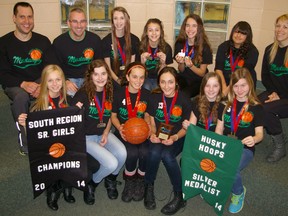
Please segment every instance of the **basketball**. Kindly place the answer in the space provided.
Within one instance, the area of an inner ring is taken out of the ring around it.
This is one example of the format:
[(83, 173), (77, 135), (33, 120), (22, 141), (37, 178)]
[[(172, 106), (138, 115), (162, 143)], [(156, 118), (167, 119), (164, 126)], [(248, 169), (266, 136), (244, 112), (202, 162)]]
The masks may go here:
[(127, 141), (132, 144), (140, 144), (144, 142), (147, 138), (149, 134), (149, 127), (145, 120), (141, 118), (135, 118), (137, 117), (133, 118), (132, 118), (126, 121), (123, 128), (124, 129), (123, 133), (125, 136)]
[(208, 173), (214, 172), (216, 168), (216, 164), (214, 163), (215, 162), (209, 159), (203, 159), (202, 161), (201, 159), (200, 165), (201, 169), (205, 171), (206, 172), (210, 172)]
[(49, 148), (49, 152), (50, 156), (55, 157), (53, 158), (58, 158), (62, 156), (65, 152), (65, 146), (63, 144), (59, 143), (55, 143)]

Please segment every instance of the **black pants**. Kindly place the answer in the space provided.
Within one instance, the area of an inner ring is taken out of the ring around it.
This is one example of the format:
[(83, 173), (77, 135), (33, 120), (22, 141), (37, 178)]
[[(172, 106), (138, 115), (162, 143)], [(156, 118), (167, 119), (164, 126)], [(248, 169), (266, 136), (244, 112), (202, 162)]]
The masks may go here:
[(264, 108), (265, 113), (264, 122), (264, 127), (265, 127), (268, 134), (273, 135), (277, 135), (281, 133), (282, 133), (282, 127), (280, 119), (288, 117), (288, 99), (282, 99), (267, 103), (264, 101), (268, 99), (268, 97), (269, 93), (266, 91), (257, 96), (262, 103)]
[(132, 172), (138, 168), (140, 171), (145, 172), (146, 172), (146, 167), (147, 157), (149, 149), (149, 145), (147, 140), (144, 142), (140, 144), (132, 144), (123, 140), (121, 136), (117, 130), (115, 133), (115, 134), (125, 146), (126, 148), (127, 154), (127, 158), (125, 163), (125, 167), (128, 172)]

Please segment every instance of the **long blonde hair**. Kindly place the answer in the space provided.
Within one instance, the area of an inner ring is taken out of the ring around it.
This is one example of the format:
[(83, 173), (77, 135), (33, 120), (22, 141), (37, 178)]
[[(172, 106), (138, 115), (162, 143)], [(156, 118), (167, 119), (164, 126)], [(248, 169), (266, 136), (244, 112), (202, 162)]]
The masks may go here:
[(254, 83), (251, 75), (248, 69), (246, 68), (238, 68), (232, 73), (229, 86), (230, 86), (228, 94), (228, 99), (227, 103), (226, 108), (230, 107), (233, 103), (233, 101), (236, 95), (233, 89), (233, 86), (241, 79), (245, 79), (247, 82), (249, 87), (249, 91), (247, 96), (248, 100), (248, 104), (253, 106), (254, 105), (260, 104), (260, 102), (258, 98), (257, 97), (254, 87)]
[[(269, 57), (269, 64), (273, 63), (274, 60), (279, 47), (279, 43), (276, 39), (275, 37), (273, 45), (271, 47)], [(288, 19), (288, 14), (284, 14), (280, 16), (276, 19), (276, 20), (275, 24), (276, 26), (279, 21), (287, 21)], [(285, 65), (285, 64), (288, 60), (288, 50), (287, 48), (285, 55), (283, 65)]]
[(39, 96), (38, 97), (35, 102), (32, 106), (30, 110), (31, 112), (36, 111), (47, 110), (49, 106), (49, 101), (48, 97), (49, 93), (47, 85), (48, 81), (48, 77), (51, 73), (55, 72), (59, 73), (60, 76), (62, 81), (62, 87), (60, 90), (61, 99), (59, 101), (59, 105), (62, 104), (68, 105), (67, 101), (66, 92), (66, 88), (65, 77), (63, 72), (61, 68), (57, 65), (56, 65), (50, 64), (52, 65), (48, 65), (43, 69), (41, 77), (40, 90)]

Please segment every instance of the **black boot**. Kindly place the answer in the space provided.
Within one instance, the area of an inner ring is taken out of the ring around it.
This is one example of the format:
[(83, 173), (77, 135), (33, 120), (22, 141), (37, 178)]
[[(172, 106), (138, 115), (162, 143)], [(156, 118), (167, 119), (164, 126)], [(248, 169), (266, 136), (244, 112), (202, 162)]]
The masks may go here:
[(84, 192), (83, 196), (84, 202), (88, 205), (93, 205), (95, 202), (95, 190), (99, 183), (95, 183), (92, 179), (91, 181), (87, 183), (87, 186), (85, 191)]
[(141, 201), (143, 199), (144, 195), (145, 187), (144, 180), (144, 176), (141, 176), (138, 172), (136, 175), (135, 186), (135, 188), (133, 196), (133, 200), (136, 201)]
[(65, 201), (69, 203), (75, 203), (76, 200), (75, 199), (73, 195), (72, 194), (72, 187), (68, 186), (70, 187), (65, 187), (63, 192)]
[(59, 185), (61, 184), (56, 183), (52, 185), (47, 189), (47, 201), (46, 199), (48, 207), (53, 210), (56, 211), (58, 210), (58, 206), (57, 202), (63, 190), (61, 186)]
[(104, 183), (105, 187), (107, 190), (107, 194), (110, 200), (111, 199), (117, 199), (118, 197), (117, 183), (116, 179), (118, 175), (116, 175), (110, 174), (110, 175), (106, 177)]
[(173, 200), (164, 206), (161, 210), (162, 213), (166, 215), (171, 215), (175, 214), (178, 210), (182, 208), (186, 205), (186, 201), (184, 201), (182, 195), (182, 191), (180, 192), (174, 192), (174, 196)]
[(156, 205), (154, 193), (154, 185), (152, 184), (145, 184), (144, 201), (144, 205), (146, 209), (151, 210), (155, 209), (156, 207)]
[(133, 198), (133, 195), (135, 187), (135, 176), (129, 176), (125, 175), (125, 172), (123, 175), (123, 179), (125, 180), (125, 184), (122, 194), (122, 198), (121, 196), (122, 201), (126, 202), (130, 202)]
[(278, 135), (273, 135), (271, 136), (272, 142), (274, 146), (274, 149), (272, 153), (267, 157), (267, 161), (270, 162), (276, 162), (280, 160), (280, 159), (286, 155), (286, 151), (285, 142), (284, 134), (282, 133)]

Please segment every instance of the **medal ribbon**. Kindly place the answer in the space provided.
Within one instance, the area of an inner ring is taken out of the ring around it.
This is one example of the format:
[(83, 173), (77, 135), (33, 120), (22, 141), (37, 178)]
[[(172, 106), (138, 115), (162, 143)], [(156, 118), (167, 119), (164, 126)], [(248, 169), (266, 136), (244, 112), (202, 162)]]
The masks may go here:
[(208, 118), (206, 118), (205, 125), (205, 129), (208, 130), (209, 130), (210, 126), (212, 122), (212, 114), (211, 112)]
[(234, 98), (233, 103), (233, 107), (231, 113), (231, 133), (235, 133), (233, 134), (235, 135), (238, 129), (239, 124), (242, 117), (244, 113), (248, 107), (248, 101), (245, 102), (242, 107), (237, 116), (236, 115), (236, 110), (237, 100), (238, 99)]
[(119, 53), (121, 57), (121, 61), (122, 65), (125, 65), (126, 63), (126, 55), (121, 46), (118, 38), (116, 37), (117, 44), (118, 52)]
[(152, 49), (149, 45), (148, 48), (148, 52), (152, 58), (153, 61), (157, 56), (158, 48), (159, 47), (155, 48), (155, 49), (153, 53), (152, 54)]
[(97, 109), (99, 114), (99, 118), (100, 122), (103, 122), (103, 118), (105, 107), (104, 102), (105, 104), (106, 96), (106, 91), (104, 87), (102, 95), (102, 104), (101, 106), (100, 101), (96, 94), (95, 93), (94, 100), (95, 106)]
[(173, 109), (177, 99), (178, 95), (178, 91), (176, 91), (171, 104), (169, 108), (169, 112), (167, 112), (167, 107), (166, 100), (164, 94), (164, 92), (162, 96), (163, 108), (165, 120), (166, 125), (167, 124), (169, 124), (169, 122), (171, 114), (172, 109)]
[(126, 98), (126, 102), (128, 113), (128, 117), (129, 119), (135, 117), (136, 117), (136, 116), (138, 109), (138, 104), (140, 100), (141, 93), (140, 88), (138, 91), (135, 104), (134, 109), (132, 109), (131, 99), (130, 94), (127, 86), (126, 88), (126, 92), (125, 90)]
[[(56, 107), (51, 97), (50, 96), (49, 94), (48, 96), (49, 102), (52, 108), (52, 109), (56, 109)], [(58, 105), (61, 107), (59, 108), (62, 108), (67, 107), (62, 103)], [(60, 96), (60, 101), (62, 98), (60, 94)]]
[(234, 72), (239, 60), (240, 60), (240, 56), (237, 57), (234, 63), (234, 59), (232, 49), (230, 49), (230, 63), (231, 71)]
[(189, 56), (192, 60), (193, 58), (195, 53), (194, 50), (194, 46), (192, 46), (192, 47), (189, 53), (188, 54), (189, 47), (188, 40), (186, 40), (186, 41), (183, 51), (184, 49), (185, 55), (185, 56)]

